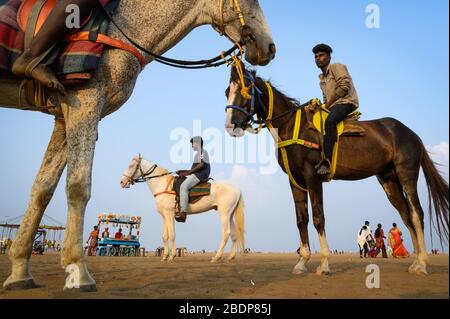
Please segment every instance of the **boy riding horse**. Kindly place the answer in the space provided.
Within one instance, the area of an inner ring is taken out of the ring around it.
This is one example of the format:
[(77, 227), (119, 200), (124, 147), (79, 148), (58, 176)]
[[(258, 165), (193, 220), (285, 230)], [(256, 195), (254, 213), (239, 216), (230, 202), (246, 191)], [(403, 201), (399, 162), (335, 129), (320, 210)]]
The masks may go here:
[(185, 222), (186, 220), (189, 202), (189, 191), (195, 186), (202, 182), (207, 181), (210, 175), (210, 165), (209, 156), (206, 150), (203, 149), (203, 140), (200, 136), (196, 136), (190, 140), (193, 149), (197, 152), (195, 155), (194, 162), (190, 170), (182, 170), (175, 172), (181, 177), (186, 177), (186, 180), (184, 180), (180, 187), (180, 210), (176, 213), (175, 218), (178, 222)]
[(330, 112), (325, 122), (324, 149), (324, 159), (319, 163), (317, 173), (324, 177), (328, 176), (330, 172), (331, 163), (334, 145), (337, 140), (337, 124), (346, 119), (348, 115), (356, 110), (359, 106), (358, 97), (351, 77), (345, 65), (337, 63), (331, 65), (331, 54), (333, 51), (331, 47), (325, 44), (319, 44), (312, 49), (315, 56), (316, 65), (323, 71), (319, 76), (320, 80), (320, 86), (322, 90), (325, 106)]

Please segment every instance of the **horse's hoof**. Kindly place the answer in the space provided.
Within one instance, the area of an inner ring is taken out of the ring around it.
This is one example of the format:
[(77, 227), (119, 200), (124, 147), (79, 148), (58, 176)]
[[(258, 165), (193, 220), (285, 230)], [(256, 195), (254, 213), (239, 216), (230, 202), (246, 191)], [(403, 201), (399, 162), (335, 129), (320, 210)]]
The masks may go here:
[(417, 262), (415, 262), (408, 268), (409, 273), (420, 275), (428, 275), (428, 273), (426, 269), (426, 265), (423, 265)]
[(297, 275), (299, 275), (307, 273), (307, 270), (304, 270), (299, 268), (295, 268), (292, 270), (292, 274)]
[(81, 285), (78, 287), (72, 287), (70, 288), (66, 286), (63, 289), (63, 291), (71, 291), (88, 292), (95, 292), (97, 291), (96, 284), (87, 284), (85, 285)]
[(324, 275), (329, 276), (327, 275), (331, 275), (331, 271), (328, 269), (322, 270), (324, 269), (318, 268), (316, 271), (316, 275), (320, 276)]
[(87, 285), (84, 285), (80, 286), (80, 291), (83, 292), (95, 292), (97, 291), (96, 284), (91, 284)]
[(228, 262), (232, 262), (236, 260), (234, 259), (237, 257), (233, 256), (228, 258)]
[(5, 282), (3, 286), (5, 290), (25, 290), (30, 289), (37, 288), (37, 286), (32, 278), (28, 278), (30, 279), (27, 279), (19, 281), (13, 281), (9, 282), (8, 279)]
[(217, 263), (222, 260), (221, 259), (221, 258), (212, 258), (211, 261), (211, 263)]

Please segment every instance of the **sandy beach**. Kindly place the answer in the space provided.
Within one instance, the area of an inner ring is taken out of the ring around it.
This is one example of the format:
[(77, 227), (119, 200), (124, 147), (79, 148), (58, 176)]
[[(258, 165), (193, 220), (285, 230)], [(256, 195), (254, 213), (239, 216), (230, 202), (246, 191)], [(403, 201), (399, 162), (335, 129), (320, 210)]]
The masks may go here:
[[(447, 254), (434, 256), (430, 256), (429, 276), (412, 275), (407, 272), (408, 267), (412, 262), (412, 258), (402, 259), (360, 259), (357, 254), (332, 255), (330, 259), (330, 267), (332, 274), (328, 276), (318, 276), (312, 271), (319, 265), (320, 255), (313, 255), (309, 264), (310, 273), (301, 275), (292, 275), (291, 271), (297, 260), (297, 254), (262, 253), (255, 253), (247, 255), (240, 255), (234, 262), (209, 263), (210, 253), (177, 258), (174, 263), (161, 262), (159, 257), (88, 257), (88, 265), (97, 283), (98, 292), (82, 293), (75, 291), (63, 291), (65, 275), (59, 264), (59, 255), (55, 254), (32, 256), (31, 261), (32, 271), (39, 288), (23, 291), (10, 291), (0, 290), (0, 299), (7, 298), (206, 298), (285, 298), (293, 299), (308, 298), (432, 298), (449, 298), (449, 258)], [(370, 289), (366, 288), (366, 267), (370, 264), (378, 264), (380, 271), (380, 289)], [(4, 281), (9, 274), (10, 264), (6, 255), (0, 255), (0, 283)]]

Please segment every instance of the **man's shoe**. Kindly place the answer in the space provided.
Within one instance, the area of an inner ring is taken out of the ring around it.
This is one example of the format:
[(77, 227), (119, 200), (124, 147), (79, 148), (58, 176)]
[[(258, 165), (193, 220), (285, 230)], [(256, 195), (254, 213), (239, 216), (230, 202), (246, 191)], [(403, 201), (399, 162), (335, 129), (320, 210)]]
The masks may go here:
[(331, 166), (329, 160), (327, 159), (325, 159), (321, 161), (318, 166), (320, 167), (317, 170), (317, 174), (324, 177), (328, 176), (331, 172), (330, 167)]
[(185, 222), (187, 217), (187, 213), (185, 212), (177, 212), (175, 216), (175, 220), (178, 222), (184, 223)]

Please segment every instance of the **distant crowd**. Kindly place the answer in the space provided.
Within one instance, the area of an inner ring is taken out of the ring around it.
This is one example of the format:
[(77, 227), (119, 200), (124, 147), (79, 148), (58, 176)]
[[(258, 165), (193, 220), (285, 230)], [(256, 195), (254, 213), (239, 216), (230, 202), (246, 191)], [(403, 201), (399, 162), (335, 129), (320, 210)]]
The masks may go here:
[(369, 221), (365, 221), (365, 223), (358, 232), (357, 237), (357, 241), (359, 248), (360, 258), (368, 258), (366, 257), (376, 258), (381, 251), (383, 258), (388, 258), (389, 255), (395, 258), (404, 258), (409, 257), (409, 253), (403, 244), (402, 232), (398, 227), (396, 223), (392, 223), (392, 228), (389, 230), (387, 239), (389, 244), (387, 248), (385, 241), (386, 237), (381, 224), (378, 224), (374, 234), (372, 232)]

